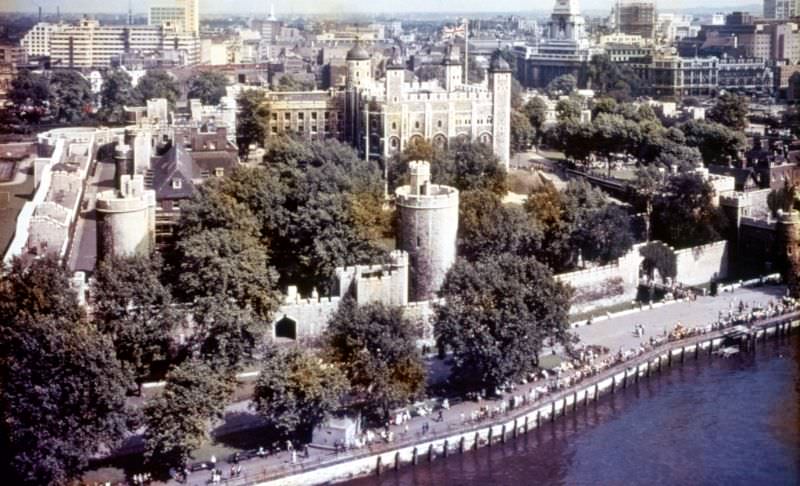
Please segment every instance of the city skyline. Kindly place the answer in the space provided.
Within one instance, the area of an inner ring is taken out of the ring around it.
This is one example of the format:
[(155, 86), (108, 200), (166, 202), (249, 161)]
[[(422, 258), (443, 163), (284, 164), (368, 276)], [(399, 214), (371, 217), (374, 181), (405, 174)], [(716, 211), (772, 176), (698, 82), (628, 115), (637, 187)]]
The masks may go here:
[[(553, 2), (533, 2), (525, 0), (505, 0), (488, 4), (479, 0), (467, 0), (459, 2), (456, 9), (451, 3), (442, 1), (432, 2), (421, 0), (410, 0), (400, 4), (386, 0), (365, 4), (349, 0), (317, 2), (310, 0), (297, 0), (290, 2), (274, 2), (276, 15), (314, 14), (329, 14), (337, 16), (345, 16), (350, 14), (433, 13), (487, 13), (530, 12), (545, 13), (550, 11)], [(123, 13), (128, 11), (129, 0), (75, 0), (67, 2), (60, 0), (45, 0), (33, 1), (11, 0), (0, 5), (0, 11), (9, 12), (34, 12), (40, 7), (46, 12), (55, 12), (57, 7), (64, 13)], [(244, 4), (235, 0), (200, 0), (200, 11), (205, 14), (249, 14), (268, 13), (271, 2), (253, 2)], [(761, 10), (761, 3), (750, 0), (712, 0), (708, 2), (698, 2), (691, 0), (677, 0), (669, 3), (668, 9), (663, 4), (659, 5), (659, 11), (675, 11), (684, 9), (711, 8), (726, 10), (741, 8)], [(584, 0), (580, 2), (582, 11), (609, 12), (615, 0)], [(164, 1), (152, 0), (132, 3), (133, 13), (144, 14), (150, 6), (164, 4)]]

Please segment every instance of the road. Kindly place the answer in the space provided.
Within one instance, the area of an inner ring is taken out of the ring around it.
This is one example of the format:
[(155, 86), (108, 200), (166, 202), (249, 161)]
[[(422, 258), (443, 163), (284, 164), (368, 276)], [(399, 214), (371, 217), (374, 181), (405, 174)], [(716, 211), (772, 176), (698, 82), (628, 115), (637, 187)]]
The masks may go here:
[(82, 210), (79, 215), (69, 253), (69, 268), (73, 271), (93, 272), (95, 266), (98, 252), (97, 239), (97, 231), (95, 203), (95, 197), (98, 192), (114, 188), (115, 163), (98, 160), (94, 176), (89, 177), (83, 199), (86, 203), (86, 209)]

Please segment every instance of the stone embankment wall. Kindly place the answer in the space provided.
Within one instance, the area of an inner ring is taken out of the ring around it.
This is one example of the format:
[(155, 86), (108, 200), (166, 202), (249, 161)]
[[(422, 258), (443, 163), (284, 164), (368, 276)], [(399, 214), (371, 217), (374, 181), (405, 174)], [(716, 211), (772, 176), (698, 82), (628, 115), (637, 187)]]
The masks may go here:
[[(539, 406), (513, 414), (497, 421), (455, 431), (415, 443), (396, 447), (382, 452), (366, 453), (359, 457), (343, 459), (336, 463), (263, 481), (249, 480), (238, 484), (255, 484), (259, 486), (302, 486), (333, 483), (371, 474), (380, 474), (385, 471), (421, 461), (429, 461), (496, 443), (505, 442), (540, 426), (547, 421), (552, 421), (598, 400), (603, 394), (614, 393), (617, 389), (631, 386), (655, 373), (689, 359), (698, 359), (721, 347), (725, 339), (721, 332), (717, 331), (708, 335), (702, 335), (650, 351), (632, 360), (609, 369), (587, 380), (573, 388), (554, 394)], [(750, 339), (742, 344), (755, 347), (757, 341), (764, 340), (769, 336), (783, 336), (800, 327), (800, 321), (796, 315), (766, 322), (752, 334)]]

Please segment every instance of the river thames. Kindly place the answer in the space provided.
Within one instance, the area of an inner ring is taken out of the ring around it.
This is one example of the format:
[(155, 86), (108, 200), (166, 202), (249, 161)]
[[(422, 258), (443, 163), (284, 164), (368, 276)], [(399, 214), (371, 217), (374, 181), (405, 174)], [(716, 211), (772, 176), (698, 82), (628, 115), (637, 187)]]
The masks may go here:
[(351, 486), (494, 485), (523, 485), (540, 484), (593, 485), (669, 484), (692, 485), (800, 485), (800, 336), (795, 335), (790, 340), (759, 342), (755, 352), (740, 353), (728, 359), (701, 357), (699, 361), (687, 359), (686, 363), (603, 398), (597, 403), (508, 443), (435, 460), (431, 465), (422, 460), (418, 466), (348, 482)]

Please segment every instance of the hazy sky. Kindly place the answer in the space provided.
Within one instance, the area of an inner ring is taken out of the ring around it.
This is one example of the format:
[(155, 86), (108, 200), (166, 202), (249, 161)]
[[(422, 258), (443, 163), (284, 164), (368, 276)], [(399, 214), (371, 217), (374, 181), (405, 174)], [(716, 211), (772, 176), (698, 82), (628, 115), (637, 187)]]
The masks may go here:
[[(467, 11), (471, 12), (534, 11), (550, 10), (555, 0), (494, 0), (490, 2), (483, 0), (285, 0), (275, 2), (276, 13), (328, 13), (337, 14), (357, 12), (400, 12)], [(0, 0), (0, 10), (35, 11), (39, 5), (46, 11), (55, 12), (56, 6), (60, 6), (62, 12), (85, 12), (122, 13), (127, 11), (129, 0)], [(227, 0), (200, 0), (200, 12), (221, 13), (266, 12), (269, 7), (269, 1)], [(665, 9), (724, 6), (730, 7), (761, 2), (755, 0), (659, 0), (659, 7)], [(582, 9), (609, 10), (613, 0), (581, 0)], [(133, 11), (143, 13), (151, 5), (172, 3), (168, 0), (132, 0)]]

